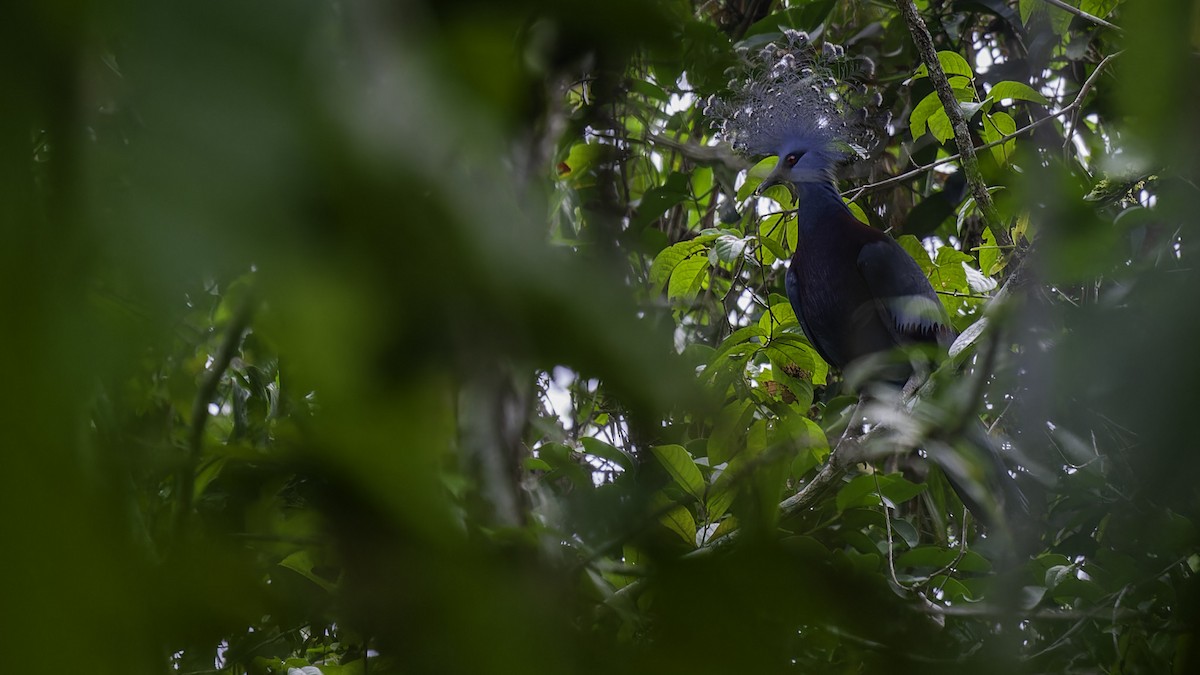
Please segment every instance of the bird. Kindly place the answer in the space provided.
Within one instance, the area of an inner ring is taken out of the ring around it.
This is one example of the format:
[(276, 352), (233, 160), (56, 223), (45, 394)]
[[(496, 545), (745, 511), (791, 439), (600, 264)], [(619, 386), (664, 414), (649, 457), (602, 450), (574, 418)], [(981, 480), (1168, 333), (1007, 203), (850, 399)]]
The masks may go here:
[[(803, 332), (819, 356), (843, 375), (860, 367), (865, 384), (901, 387), (907, 396), (923, 381), (929, 349), (917, 349), (899, 359), (891, 357), (904, 348), (925, 345), (945, 351), (957, 335), (947, 312), (919, 264), (891, 236), (858, 220), (843, 200), (836, 186), (836, 168), (863, 152), (861, 142), (868, 141), (871, 130), (863, 114), (866, 107), (851, 105), (852, 95), (863, 90), (836, 78), (828, 64), (846, 64), (843, 48), (826, 43), (818, 52), (805, 33), (786, 33), (783, 44), (770, 44), (757, 55), (758, 69), (730, 87), (737, 93), (730, 99), (710, 98), (706, 109), (735, 150), (751, 156), (777, 156), (777, 162), (755, 191), (760, 194), (774, 185), (786, 186), (796, 203), (798, 241), (784, 277), (785, 291)], [(997, 504), (1007, 497), (1025, 503), (998, 456), (991, 446), (982, 461), (990, 484), (997, 486)], [(996, 510), (981, 505), (978, 489), (969, 489), (947, 469), (949, 482), (969, 509), (984, 523), (995, 522)]]
[[(856, 104), (855, 96), (866, 90), (847, 81), (847, 71), (871, 71), (869, 60), (847, 58), (842, 47), (826, 43), (818, 51), (806, 33), (788, 31), (782, 43), (770, 43), (757, 56), (758, 69), (733, 86), (737, 93), (730, 99), (710, 99), (708, 111), (735, 149), (752, 156), (778, 156), (777, 164), (756, 190), (760, 194), (773, 185), (786, 185), (797, 201), (798, 240), (785, 277), (785, 290), (801, 328), (816, 352), (832, 367), (842, 372), (871, 356), (877, 366), (899, 347), (926, 344), (948, 348), (956, 334), (944, 307), (919, 265), (892, 237), (857, 220), (841, 197), (835, 184), (835, 169), (859, 153), (874, 130), (862, 113), (870, 107)], [(872, 379), (903, 385), (917, 369), (912, 364), (892, 363)], [(835, 68), (843, 77), (834, 77)]]
[[(804, 334), (818, 353), (830, 366), (842, 371), (866, 357), (890, 352), (906, 345), (927, 344), (948, 348), (956, 334), (946, 311), (920, 266), (892, 237), (859, 221), (842, 200), (833, 179), (836, 158), (822, 139), (800, 134), (783, 138), (776, 152), (780, 160), (758, 190), (782, 183), (790, 184), (798, 196), (797, 221), (798, 240), (785, 277), (785, 291)], [(914, 371), (911, 363), (883, 369), (882, 380), (906, 385)]]

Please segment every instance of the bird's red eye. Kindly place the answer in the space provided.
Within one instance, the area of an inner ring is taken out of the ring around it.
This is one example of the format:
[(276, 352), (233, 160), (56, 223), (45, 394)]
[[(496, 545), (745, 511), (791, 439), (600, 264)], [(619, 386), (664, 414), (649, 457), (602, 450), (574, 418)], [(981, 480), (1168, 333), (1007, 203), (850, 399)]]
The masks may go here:
[(797, 162), (799, 158), (799, 155), (793, 153), (787, 155), (784, 159), (785, 164), (789, 167), (794, 167)]

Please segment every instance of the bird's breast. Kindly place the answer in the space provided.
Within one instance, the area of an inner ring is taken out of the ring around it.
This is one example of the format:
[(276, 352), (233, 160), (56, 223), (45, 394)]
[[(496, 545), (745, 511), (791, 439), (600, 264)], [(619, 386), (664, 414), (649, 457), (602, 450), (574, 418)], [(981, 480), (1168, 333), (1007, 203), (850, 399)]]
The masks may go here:
[(855, 359), (866, 354), (894, 347), (890, 333), (880, 320), (875, 300), (857, 266), (859, 248), (854, 241), (843, 238), (816, 236), (801, 239), (789, 270), (789, 295), (805, 334), (833, 367), (842, 368)]

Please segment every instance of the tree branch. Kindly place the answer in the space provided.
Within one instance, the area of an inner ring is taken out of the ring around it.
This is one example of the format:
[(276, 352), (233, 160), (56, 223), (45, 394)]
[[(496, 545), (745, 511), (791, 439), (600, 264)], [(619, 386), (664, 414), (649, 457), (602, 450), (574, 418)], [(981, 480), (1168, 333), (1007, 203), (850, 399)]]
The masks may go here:
[(685, 143), (669, 137), (658, 134), (648, 134), (644, 139), (654, 145), (660, 145), (676, 151), (695, 163), (703, 165), (713, 165), (720, 164), (739, 172), (751, 166), (739, 156), (730, 151), (726, 145), (716, 146), (703, 146), (692, 143)]
[(1060, 0), (1043, 0), (1043, 1), (1068, 13), (1109, 29), (1122, 33), (1125, 32), (1121, 28), (1103, 19), (1093, 15)]
[(948, 116), (954, 132), (955, 140), (960, 152), (963, 169), (978, 207), (1000, 246), (1011, 246), (1013, 242), (1007, 228), (1001, 226), (1000, 218), (981, 175), (968, 128), (957, 99), (940, 64), (930, 33), (911, 0), (896, 0), (896, 4), (907, 25), (928, 72), (929, 77)]

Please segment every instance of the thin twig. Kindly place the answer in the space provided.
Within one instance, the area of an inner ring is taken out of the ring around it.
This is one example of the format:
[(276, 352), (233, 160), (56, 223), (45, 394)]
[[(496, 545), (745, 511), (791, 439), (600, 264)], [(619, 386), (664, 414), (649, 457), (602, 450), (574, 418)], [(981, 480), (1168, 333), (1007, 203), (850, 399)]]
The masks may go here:
[(895, 565), (894, 544), (893, 533), (891, 521), (891, 513), (883, 494), (881, 486), (878, 479), (878, 472), (873, 470), (872, 474), (874, 481), (876, 490), (876, 494), (879, 498), (885, 521), (885, 525), (887, 545), (887, 559), (889, 572), (893, 582), (898, 589), (902, 589), (907, 592), (913, 590), (900, 582), (896, 573)]
[(1060, 0), (1042, 0), (1045, 2), (1071, 14), (1101, 26), (1123, 33), (1123, 29), (1101, 18), (1084, 11)]
[[(950, 571), (954, 570), (964, 557), (967, 549), (967, 534), (969, 511), (964, 505), (960, 521), (962, 523), (959, 538), (959, 550), (957, 556), (949, 563), (940, 569), (934, 572), (930, 577), (931, 579), (944, 574), (948, 575)], [(944, 586), (945, 581), (938, 590), (940, 592)]]
[[(1031, 661), (1051, 652), (1068, 643), (1070, 637), (1090, 621), (1096, 618), (1091, 616), (1082, 616), (1078, 621), (1065, 631), (1052, 643), (1046, 647), (1038, 651), (1023, 658), (1022, 661)], [(1115, 630), (1114, 632), (1114, 641), (1115, 639)]]

